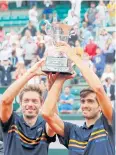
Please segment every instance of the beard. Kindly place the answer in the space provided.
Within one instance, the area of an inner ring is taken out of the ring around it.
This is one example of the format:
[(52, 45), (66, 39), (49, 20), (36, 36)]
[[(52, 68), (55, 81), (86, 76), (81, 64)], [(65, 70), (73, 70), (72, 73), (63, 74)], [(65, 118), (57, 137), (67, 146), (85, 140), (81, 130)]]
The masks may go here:
[(26, 118), (31, 120), (32, 119), (36, 117), (33, 115), (25, 115)]
[(93, 113), (95, 114), (84, 115), (83, 113), (84, 118), (89, 120), (94, 119), (96, 119), (99, 115), (99, 113)]

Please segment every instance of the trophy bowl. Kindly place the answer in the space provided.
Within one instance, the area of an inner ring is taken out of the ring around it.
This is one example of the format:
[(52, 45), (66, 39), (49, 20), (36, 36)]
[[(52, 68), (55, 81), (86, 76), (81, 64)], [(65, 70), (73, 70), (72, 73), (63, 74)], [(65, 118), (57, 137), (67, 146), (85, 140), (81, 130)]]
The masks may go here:
[(47, 73), (50, 72), (54, 73), (59, 72), (63, 74), (71, 74), (73, 73), (72, 64), (71, 60), (68, 59), (65, 53), (66, 52), (60, 51), (55, 51), (55, 48), (59, 46), (59, 47), (64, 45), (62, 44), (64, 41), (67, 42), (67, 38), (65, 37), (61, 34), (56, 34), (56, 35), (54, 34), (53, 40), (54, 48), (52, 49), (47, 49), (50, 50), (52, 54), (48, 54), (45, 61), (45, 65), (42, 67), (42, 71)]

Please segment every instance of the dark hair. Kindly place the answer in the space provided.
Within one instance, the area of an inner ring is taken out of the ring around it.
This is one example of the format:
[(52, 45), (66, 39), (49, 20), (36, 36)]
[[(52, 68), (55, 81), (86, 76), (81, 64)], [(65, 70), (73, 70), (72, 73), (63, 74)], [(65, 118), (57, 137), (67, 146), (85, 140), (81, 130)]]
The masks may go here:
[(15, 56), (16, 54), (16, 50), (12, 50), (12, 56)]
[(113, 80), (109, 77), (108, 77), (104, 80), (107, 82), (110, 80)]
[[(92, 90), (89, 86), (89, 88), (84, 89), (80, 91), (80, 98), (84, 98), (90, 94), (92, 93), (96, 94), (93, 89)], [(97, 102), (99, 103), (97, 99), (96, 97)]]
[(21, 91), (19, 95), (20, 102), (22, 102), (22, 99), (25, 92), (34, 91), (32, 92), (37, 92), (39, 94), (41, 103), (42, 103), (42, 92), (39, 86), (35, 85), (34, 85), (28, 84), (30, 85), (26, 85)]
[(89, 94), (91, 93), (95, 93), (91, 88), (87, 88), (80, 91), (80, 97), (84, 98), (85, 97)]

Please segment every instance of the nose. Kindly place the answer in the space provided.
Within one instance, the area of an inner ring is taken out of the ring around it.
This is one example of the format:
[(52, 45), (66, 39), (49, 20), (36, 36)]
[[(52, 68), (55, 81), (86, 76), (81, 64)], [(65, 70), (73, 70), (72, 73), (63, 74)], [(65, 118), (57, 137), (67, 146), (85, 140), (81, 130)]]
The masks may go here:
[(88, 108), (88, 102), (86, 100), (82, 105), (81, 103), (81, 107), (84, 108)]

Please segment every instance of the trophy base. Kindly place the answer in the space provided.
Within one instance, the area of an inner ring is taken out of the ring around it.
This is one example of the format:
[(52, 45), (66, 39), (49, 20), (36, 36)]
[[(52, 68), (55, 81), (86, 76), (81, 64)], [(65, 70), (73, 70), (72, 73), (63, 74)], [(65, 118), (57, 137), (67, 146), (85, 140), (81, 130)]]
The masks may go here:
[(58, 72), (64, 74), (72, 74), (72, 70), (73, 72), (71, 65), (71, 63), (67, 58), (63, 57), (52, 57), (48, 56), (46, 59), (45, 65), (42, 67), (42, 71), (47, 73), (50, 72), (54, 73)]
[(73, 74), (72, 71), (70, 71), (68, 67), (56, 68), (58, 67), (50, 67), (44, 66), (43, 68), (42, 66), (42, 71), (46, 73), (50, 73), (50, 72), (54, 73), (54, 74), (58, 72), (62, 74), (68, 74), (72, 75)]

